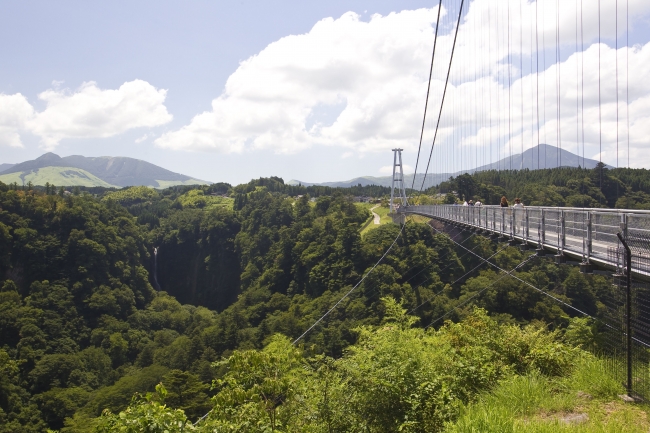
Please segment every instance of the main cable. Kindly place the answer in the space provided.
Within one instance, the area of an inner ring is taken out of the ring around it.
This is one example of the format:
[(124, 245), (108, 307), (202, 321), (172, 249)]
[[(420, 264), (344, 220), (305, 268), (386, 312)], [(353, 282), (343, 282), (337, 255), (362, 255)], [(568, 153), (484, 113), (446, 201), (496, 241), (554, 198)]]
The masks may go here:
[(431, 82), (435, 55), (437, 42), (438, 33), (440, 17), (441, 13), (441, 6), (442, 0), (439, 0), (439, 4), (437, 16), (436, 26), (432, 56), (431, 61), (429, 77), (424, 111), (420, 138), (419, 143), (418, 151), (415, 168), (412, 185), (411, 189), (413, 190), (415, 181), (417, 174), (417, 170), (418, 166), (421, 147), (423, 138), (423, 134), (425, 127), (426, 117), (427, 113)]
[(464, 2), (466, 0), (461, 0), (461, 1), (455, 33), (446, 79), (437, 122), (433, 140), (427, 166), (421, 188), (419, 193), (418, 198), (421, 193), (425, 183), (432, 155), (434, 149), (441, 118), (443, 109), (452, 65), (460, 23)]
[(536, 256), (532, 255), (523, 261), (510, 271), (504, 271), (505, 273), (495, 280), (490, 284), (469, 298), (454, 307), (441, 316), (429, 323), (424, 329), (431, 327), (431, 326), (469, 302), (491, 287), (499, 281), (507, 276), (511, 276), (514, 278), (516, 278), (512, 273), (524, 265), (533, 258)]
[(390, 246), (381, 257), (365, 275), (361, 279), (360, 281), (347, 292), (324, 314), (305, 331), (297, 338), (291, 344), (294, 345), (298, 342), (326, 317), (345, 299), (362, 283), (383, 260), (392, 249), (401, 235), (403, 231), (405, 224), (401, 224), (401, 228), (399, 233)]

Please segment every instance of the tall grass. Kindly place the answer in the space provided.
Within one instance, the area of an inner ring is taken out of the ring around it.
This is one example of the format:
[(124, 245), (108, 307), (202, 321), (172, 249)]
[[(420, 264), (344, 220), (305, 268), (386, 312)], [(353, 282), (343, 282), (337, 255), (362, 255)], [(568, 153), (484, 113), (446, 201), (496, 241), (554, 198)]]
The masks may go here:
[(580, 358), (570, 375), (562, 378), (550, 378), (534, 372), (525, 376), (512, 376), (504, 380), (494, 389), (480, 396), (478, 400), (462, 408), (458, 420), (445, 426), (448, 433), (511, 433), (582, 432), (586, 433), (597, 432), (617, 433), (648, 432), (650, 426), (642, 407), (623, 403), (616, 396), (623, 393), (624, 389), (611, 374), (605, 361), (589, 355)]

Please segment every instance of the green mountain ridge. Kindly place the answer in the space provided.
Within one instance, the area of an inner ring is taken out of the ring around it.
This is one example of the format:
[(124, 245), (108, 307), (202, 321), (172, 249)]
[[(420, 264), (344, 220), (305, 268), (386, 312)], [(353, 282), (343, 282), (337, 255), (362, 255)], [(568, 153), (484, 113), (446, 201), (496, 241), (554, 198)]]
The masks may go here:
[(85, 186), (92, 187), (97, 186), (108, 187), (147, 186), (155, 188), (164, 188), (176, 185), (185, 185), (208, 184), (208, 182), (170, 171), (145, 161), (127, 157), (86, 157), (79, 155), (72, 155), (63, 158), (50, 152), (34, 160), (27, 161), (17, 164), (3, 164), (4, 170), (0, 171), (0, 181), (7, 183), (16, 182), (21, 185), (30, 181), (35, 185), (44, 185), (48, 182), (52, 184), (66, 186)]
[(68, 186), (88, 186), (117, 187), (105, 181), (84, 170), (73, 167), (44, 167), (31, 170), (6, 174), (0, 174), (0, 181), (6, 184), (16, 183), (20, 185), (30, 182), (34, 185), (44, 185), (47, 183), (55, 185)]

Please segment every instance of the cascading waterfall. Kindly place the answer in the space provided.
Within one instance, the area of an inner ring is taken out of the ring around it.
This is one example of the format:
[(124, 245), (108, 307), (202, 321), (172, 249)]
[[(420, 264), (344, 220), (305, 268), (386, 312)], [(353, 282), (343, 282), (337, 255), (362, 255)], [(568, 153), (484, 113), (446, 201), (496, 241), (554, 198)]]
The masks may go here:
[(159, 292), (161, 290), (160, 286), (158, 282), (157, 275), (157, 261), (158, 247), (154, 247), (154, 251), (153, 249), (154, 255), (154, 280), (156, 288)]

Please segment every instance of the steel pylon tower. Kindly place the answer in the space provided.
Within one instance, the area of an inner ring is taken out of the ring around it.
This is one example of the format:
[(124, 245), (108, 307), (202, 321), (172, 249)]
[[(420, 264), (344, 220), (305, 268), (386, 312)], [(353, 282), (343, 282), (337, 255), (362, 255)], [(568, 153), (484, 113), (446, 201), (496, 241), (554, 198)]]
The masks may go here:
[[(401, 152), (403, 149), (395, 148), (397, 149), (392, 149), (394, 153), (394, 159), (391, 190), (390, 207), (390, 212), (394, 213), (398, 205), (403, 207), (407, 206), (407, 201), (404, 182), (404, 178), (402, 160)], [(395, 196), (395, 189), (399, 188), (398, 197)]]

